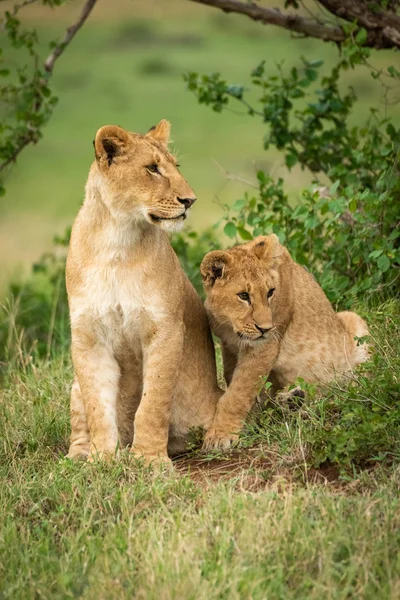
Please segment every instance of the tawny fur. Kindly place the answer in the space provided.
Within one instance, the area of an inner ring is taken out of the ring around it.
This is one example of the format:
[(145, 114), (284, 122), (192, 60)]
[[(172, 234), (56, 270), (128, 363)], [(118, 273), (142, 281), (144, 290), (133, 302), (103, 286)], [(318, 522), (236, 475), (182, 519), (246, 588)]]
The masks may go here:
[[(301, 378), (308, 382), (325, 383), (350, 372), (358, 364), (368, 359), (368, 348), (366, 344), (358, 345), (354, 338), (368, 335), (368, 328), (363, 319), (353, 312), (335, 313), (323, 291), (310, 273), (293, 261), (287, 249), (280, 244), (276, 235), (258, 237), (253, 241), (228, 250), (211, 252), (205, 256), (201, 268), (207, 298), (206, 307), (213, 330), (221, 340), (224, 364), (224, 373), (228, 388), (219, 401), (214, 421), (205, 438), (205, 448), (226, 448), (235, 440), (259, 390), (264, 376), (268, 376), (274, 393)], [(239, 297), (243, 292), (248, 294), (248, 300)]]
[(206, 314), (194, 289), (184, 274), (165, 231), (179, 231), (195, 194), (177, 169), (175, 158), (168, 151), (169, 122), (161, 121), (156, 128), (143, 135), (128, 132), (117, 126), (105, 126), (98, 131), (94, 142), (96, 159), (90, 170), (84, 203), (73, 226), (67, 264), (67, 282), (72, 334), (72, 356), (76, 375), (71, 394), (71, 440), (69, 456), (102, 457), (114, 454), (117, 448), (131, 444), (133, 452), (149, 461), (169, 462), (166, 446), (172, 455), (184, 449), (189, 428), (195, 426), (208, 427), (212, 421), (217, 400), (221, 393), (217, 386), (214, 350)]

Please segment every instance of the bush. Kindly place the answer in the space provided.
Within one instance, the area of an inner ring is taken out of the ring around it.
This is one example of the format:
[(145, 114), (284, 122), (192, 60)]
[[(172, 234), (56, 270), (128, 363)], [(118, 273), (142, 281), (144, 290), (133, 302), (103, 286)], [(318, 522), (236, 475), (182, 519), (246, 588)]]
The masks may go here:
[[(377, 109), (371, 109), (367, 122), (361, 128), (350, 125), (357, 97), (351, 89), (345, 96), (340, 92), (339, 81), (342, 70), (357, 63), (357, 56), (350, 61), (345, 55), (328, 76), (320, 78), (319, 71), (323, 61), (303, 62), (303, 69), (292, 68), (287, 75), (280, 66), (277, 75), (265, 76), (264, 61), (252, 71), (252, 82), (261, 92), (257, 107), (250, 105), (243, 86), (229, 84), (218, 74), (200, 76), (196, 73), (186, 74), (187, 87), (196, 94), (199, 101), (220, 112), (232, 101), (244, 104), (250, 116), (259, 118), (269, 127), (264, 139), (264, 149), (274, 146), (283, 153), (288, 169), (298, 165), (314, 174), (314, 186), (303, 191), (297, 205), (292, 204), (284, 190), (283, 179), (276, 181), (262, 170), (257, 173), (259, 188), (257, 196), (247, 194), (226, 209), (224, 233), (237, 241), (250, 239), (254, 236), (274, 232), (289, 249), (294, 259), (312, 269), (331, 301), (347, 306), (357, 297), (362, 297), (367, 293), (385, 292), (381, 295), (399, 293), (400, 233), (398, 218), (398, 200), (400, 193), (400, 171), (399, 167), (400, 131), (389, 119), (380, 117)], [(323, 186), (317, 177), (322, 172), (331, 182), (329, 187)], [(390, 67), (388, 75), (394, 79), (400, 79), (400, 72)]]

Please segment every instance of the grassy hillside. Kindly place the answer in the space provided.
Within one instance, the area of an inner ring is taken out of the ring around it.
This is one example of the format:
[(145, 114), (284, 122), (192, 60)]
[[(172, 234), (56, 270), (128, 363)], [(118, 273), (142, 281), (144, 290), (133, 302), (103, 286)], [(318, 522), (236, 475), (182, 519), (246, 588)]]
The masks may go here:
[(375, 345), (374, 363), (360, 371), (349, 390), (335, 384), (317, 393), (310, 388), (305, 404), (296, 410), (284, 405), (271, 406), (249, 421), (237, 451), (223, 455), (193, 454), (175, 461), (175, 473), (158, 475), (139, 465), (125, 451), (111, 464), (73, 463), (64, 457), (68, 447), (69, 423), (68, 400), (72, 371), (68, 355), (41, 362), (21, 349), (19, 358), (3, 379), (0, 407), (0, 597), (12, 600), (83, 598), (178, 600), (245, 599), (258, 600), (319, 599), (398, 600), (400, 592), (400, 501), (398, 384), (400, 331), (398, 310), (393, 302), (369, 311), (371, 332)]
[[(271, 73), (277, 62), (284, 61), (288, 68), (299, 64), (301, 55), (310, 59), (323, 57), (328, 68), (338, 55), (334, 45), (292, 38), (289, 33), (193, 4), (185, 0), (141, 2), (137, 0), (115, 0), (112, 4), (100, 2), (93, 15), (57, 64), (53, 82), (59, 103), (40, 143), (24, 151), (7, 179), (7, 195), (1, 199), (0, 242), (0, 268), (4, 273), (14, 271), (18, 264), (28, 265), (48, 248), (54, 233), (60, 233), (72, 220), (82, 200), (85, 180), (93, 156), (92, 140), (98, 127), (107, 123), (117, 123), (132, 130), (145, 131), (162, 117), (169, 118), (173, 126), (173, 137), (183, 172), (197, 193), (199, 200), (194, 208), (189, 225), (197, 230), (213, 222), (222, 214), (217, 202), (230, 202), (238, 198), (248, 186), (237, 180), (227, 180), (225, 170), (253, 182), (256, 166), (285, 176), (286, 185), (293, 195), (309, 180), (309, 176), (296, 170), (288, 174), (278, 153), (262, 151), (263, 128), (250, 117), (227, 111), (220, 116), (198, 103), (186, 89), (181, 75), (188, 70), (203, 72), (221, 71), (231, 82), (248, 83), (251, 69), (264, 58)], [(37, 27), (45, 56), (48, 52), (48, 41), (60, 36), (77, 15), (82, 2), (72, 2), (60, 9), (52, 10), (32, 5), (25, 14), (27, 24)], [(382, 106), (381, 92), (367, 71), (359, 69), (345, 78), (344, 85), (353, 84), (362, 99), (355, 118), (362, 119), (370, 105)], [(390, 64), (392, 54), (381, 51), (371, 61), (379, 67)], [(20, 64), (24, 58), (5, 48), (5, 60)], [(399, 115), (398, 106), (389, 109)]]

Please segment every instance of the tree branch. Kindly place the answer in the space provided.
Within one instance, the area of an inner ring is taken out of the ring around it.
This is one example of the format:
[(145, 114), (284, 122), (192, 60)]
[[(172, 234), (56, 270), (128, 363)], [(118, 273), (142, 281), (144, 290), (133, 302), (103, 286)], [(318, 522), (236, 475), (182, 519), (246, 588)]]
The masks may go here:
[(342, 29), (338, 26), (334, 26), (327, 24), (323, 24), (319, 21), (297, 15), (279, 12), (281, 10), (262, 7), (252, 2), (241, 2), (237, 0), (191, 0), (191, 1), (218, 8), (228, 13), (236, 13), (245, 15), (254, 20), (284, 28), (310, 37), (315, 37), (327, 41), (343, 42), (345, 39), (345, 35)]
[(385, 10), (378, 10), (375, 4), (373, 9), (370, 8), (369, 3), (362, 0), (318, 0), (329, 12), (337, 17), (350, 21), (356, 21), (358, 24), (366, 29), (368, 35), (366, 45), (380, 49), (385, 48), (400, 47), (400, 17), (395, 13), (395, 9), (386, 8)]
[(70, 26), (67, 30), (64, 39), (54, 48), (53, 52), (49, 55), (44, 64), (45, 70), (49, 73), (51, 73), (54, 67), (54, 64), (58, 57), (60, 56), (76, 34), (83, 25), (89, 16), (95, 5), (98, 0), (88, 0), (84, 6), (80, 17), (77, 22)]
[[(319, 20), (288, 13), (284, 13), (277, 9), (262, 7), (252, 1), (244, 2), (237, 0), (190, 0), (197, 3), (218, 8), (225, 12), (245, 15), (254, 20), (273, 25), (310, 37), (341, 43), (345, 41), (346, 35), (342, 28)], [(341, 19), (358, 23), (367, 30), (366, 46), (378, 49), (389, 48), (400, 48), (400, 17), (390, 10), (373, 12), (363, 0), (318, 0), (318, 2), (332, 14)]]
[[(98, 0), (87, 0), (84, 6), (81, 14), (78, 20), (68, 28), (63, 40), (54, 48), (53, 52), (49, 55), (44, 64), (44, 68), (51, 77), (54, 67), (56, 61), (88, 18)], [(28, 123), (26, 126), (26, 132), (21, 134), (18, 142), (15, 146), (13, 153), (5, 160), (0, 165), (0, 173), (7, 168), (11, 163), (14, 163), (21, 152), (27, 145), (37, 142), (40, 136), (36, 127)], [(43, 105), (43, 97), (38, 93), (36, 96), (33, 112), (38, 115)], [(17, 5), (17, 11), (21, 8), (36, 1), (37, 0), (25, 0), (19, 5)]]

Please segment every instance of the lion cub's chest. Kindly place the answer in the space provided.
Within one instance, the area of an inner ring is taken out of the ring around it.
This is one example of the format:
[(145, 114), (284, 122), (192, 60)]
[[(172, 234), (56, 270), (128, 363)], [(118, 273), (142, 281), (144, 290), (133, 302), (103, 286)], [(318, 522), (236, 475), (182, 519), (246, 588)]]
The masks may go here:
[[(148, 279), (142, 269), (128, 269), (121, 265), (108, 265), (104, 267), (92, 268), (85, 273), (85, 282), (81, 298), (83, 302), (77, 309), (80, 315), (91, 320), (95, 336), (118, 351), (128, 348), (138, 355), (142, 354), (141, 348), (150, 331), (154, 330), (159, 319), (161, 310), (161, 300), (158, 291), (150, 286)], [(75, 311), (71, 310), (71, 316), (73, 320)]]

